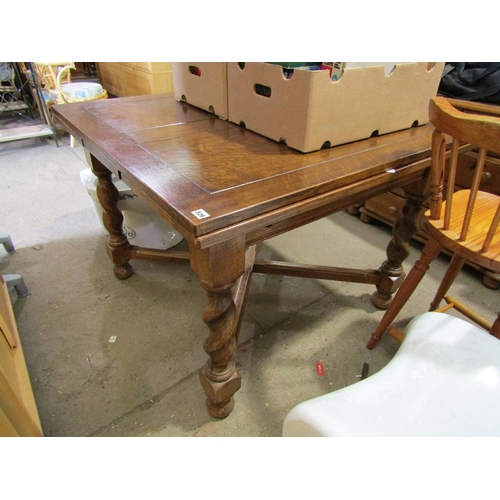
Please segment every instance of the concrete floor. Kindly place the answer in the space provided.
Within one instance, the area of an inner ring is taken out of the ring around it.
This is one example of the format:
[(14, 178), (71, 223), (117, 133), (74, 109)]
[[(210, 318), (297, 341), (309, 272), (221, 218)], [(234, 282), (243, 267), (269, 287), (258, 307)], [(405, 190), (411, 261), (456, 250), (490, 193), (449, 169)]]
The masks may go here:
[[(0, 232), (9, 233), (18, 251), (10, 256), (0, 246), (0, 273), (21, 273), (31, 294), (21, 300), (11, 288), (11, 296), (45, 436), (281, 436), (282, 423), (289, 410), (299, 402), (358, 382), (364, 362), (368, 364), (371, 375), (387, 364), (399, 345), (387, 334), (372, 352), (364, 345), (383, 314), (370, 303), (372, 286), (254, 274), (240, 338), (237, 360), (243, 387), (236, 393), (234, 412), (223, 421), (210, 417), (205, 408), (205, 396), (198, 379), (198, 371), (208, 358), (201, 346), (208, 333), (201, 317), (207, 299), (188, 265), (132, 261), (135, 274), (125, 282), (115, 279), (104, 247), (105, 238), (78, 173), (87, 167), (82, 147), (69, 148), (69, 135), (62, 135), (58, 148), (52, 139), (32, 139), (0, 144), (1, 199)], [(296, 262), (364, 268), (376, 268), (383, 262), (391, 230), (380, 223), (365, 225), (359, 219), (342, 212), (266, 242), (261, 251), (263, 256)], [(483, 287), (480, 273), (466, 268), (454, 285), (454, 293), (489, 318), (494, 319), (499, 293)], [(432, 293), (427, 288), (435, 289), (448, 258), (443, 256), (436, 262), (398, 319), (400, 325), (427, 309)], [(414, 242), (406, 269), (417, 259), (422, 245)], [(325, 376), (316, 375), (315, 362), (324, 362)], [(1, 118), (0, 126), (13, 126), (13, 120)]]

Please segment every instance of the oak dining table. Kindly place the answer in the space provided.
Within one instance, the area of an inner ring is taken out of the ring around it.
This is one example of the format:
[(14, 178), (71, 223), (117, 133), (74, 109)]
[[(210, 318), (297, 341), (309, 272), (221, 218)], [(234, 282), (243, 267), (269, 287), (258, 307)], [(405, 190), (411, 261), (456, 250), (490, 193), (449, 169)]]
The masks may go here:
[[(201, 313), (208, 330), (203, 347), (209, 358), (198, 374), (206, 395), (208, 412), (214, 417), (227, 418), (234, 406), (234, 395), (242, 383), (235, 363), (238, 335), (252, 274), (258, 273), (362, 283), (375, 287), (370, 301), (379, 308), (386, 308), (404, 278), (403, 262), (409, 256), (409, 241), (417, 229), (417, 216), (426, 197), (433, 127), (427, 124), (309, 153), (302, 153), (188, 104), (176, 101), (172, 95), (161, 94), (116, 98), (53, 106), (54, 119), (86, 149), (94, 175), (98, 176), (97, 195), (103, 210), (103, 223), (109, 234), (106, 245), (116, 278), (125, 279), (132, 275), (131, 259), (181, 260), (189, 263), (207, 296), (207, 305)], [(258, 245), (268, 239), (361, 203), (365, 200), (396, 188), (404, 189), (406, 201), (386, 250), (387, 258), (377, 269), (360, 269), (271, 261), (259, 258)], [(123, 216), (118, 207), (119, 194), (113, 183), (112, 174), (121, 179), (184, 237), (190, 250), (141, 248), (130, 244), (123, 229)]]

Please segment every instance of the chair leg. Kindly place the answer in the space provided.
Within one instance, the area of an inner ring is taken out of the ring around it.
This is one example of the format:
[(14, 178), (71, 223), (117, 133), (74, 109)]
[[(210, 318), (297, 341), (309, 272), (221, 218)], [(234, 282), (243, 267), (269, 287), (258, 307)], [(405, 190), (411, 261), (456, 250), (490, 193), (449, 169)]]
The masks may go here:
[(466, 259), (456, 254), (454, 254), (447, 268), (444, 276), (441, 282), (434, 298), (430, 305), (429, 311), (433, 311), (439, 307), (441, 301), (446, 294), (456, 278), (460, 272), (464, 264)]
[(1, 276), (3, 277), (5, 284), (9, 287), (14, 287), (19, 297), (25, 297), (29, 295), (28, 289), (21, 275), (17, 274), (6, 274)]
[(383, 334), (406, 303), (424, 276), (429, 267), (430, 263), (438, 256), (442, 248), (441, 244), (431, 238), (424, 248), (422, 254), (410, 271), (400, 287), (397, 291), (390, 305), (374, 333), (372, 335), (366, 346), (369, 350), (373, 349), (380, 339)]
[(7, 253), (13, 253), (15, 252), (15, 248), (12, 241), (11, 237), (8, 235), (2, 235), (4, 234), (0, 235), (0, 244), (3, 244), (4, 248)]
[(489, 332), (492, 335), (498, 339), (500, 339), (500, 313), (498, 313), (497, 317), (492, 326)]

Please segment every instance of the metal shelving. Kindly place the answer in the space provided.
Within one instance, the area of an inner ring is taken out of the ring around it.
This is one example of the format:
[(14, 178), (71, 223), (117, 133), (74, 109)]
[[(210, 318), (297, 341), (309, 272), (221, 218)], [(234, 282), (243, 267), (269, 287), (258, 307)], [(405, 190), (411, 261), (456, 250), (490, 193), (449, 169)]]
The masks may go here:
[(43, 120), (43, 124), (35, 124), (23, 125), (10, 128), (0, 127), (0, 142), (6, 142), (31, 138), (52, 136), (58, 146), (56, 133), (39, 84), (32, 63), (25, 63), (25, 71), (21, 71), (19, 63), (13, 62), (1, 62), (0, 67), (0, 115), (8, 112), (17, 114), (20, 118), (34, 120), (34, 113), (36, 109)]

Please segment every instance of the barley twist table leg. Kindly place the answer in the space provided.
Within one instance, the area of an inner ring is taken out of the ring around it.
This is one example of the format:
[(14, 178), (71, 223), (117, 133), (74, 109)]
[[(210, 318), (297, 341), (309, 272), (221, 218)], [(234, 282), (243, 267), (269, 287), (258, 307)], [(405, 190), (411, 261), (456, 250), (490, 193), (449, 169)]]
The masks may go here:
[(190, 248), (190, 258), (192, 267), (208, 297), (208, 303), (203, 314), (203, 319), (209, 329), (209, 335), (204, 344), (204, 349), (210, 357), (206, 364), (200, 371), (200, 382), (207, 396), (207, 409), (212, 416), (219, 418), (228, 417), (234, 406), (234, 395), (241, 385), (241, 378), (235, 366), (237, 316), (231, 288), (245, 270), (245, 253), (244, 238), (236, 241), (223, 243), (207, 249), (202, 250), (194, 248)]
[(222, 291), (207, 291), (209, 301), (202, 318), (209, 328), (210, 332), (208, 337), (204, 343), (204, 350), (210, 357), (204, 368), (200, 371), (200, 381), (207, 395), (207, 409), (212, 416), (220, 418), (225, 417), (231, 412), (234, 406), (234, 393), (241, 387), (241, 378), (235, 367), (234, 358), (236, 351), (236, 344), (234, 328), (235, 324), (236, 310), (230, 288)]
[(402, 212), (398, 218), (393, 228), (393, 236), (386, 250), (387, 255), (387, 259), (382, 265), (380, 269), (381, 275), (376, 291), (372, 294), (371, 300), (374, 305), (381, 309), (387, 309), (391, 303), (394, 292), (399, 288), (405, 277), (405, 274), (402, 265), (405, 259), (409, 256), (410, 250), (410, 240), (416, 232), (418, 228), (418, 216), (421, 210), (424, 196), (407, 192), (406, 195), (406, 201), (403, 207)]
[(123, 230), (123, 216), (118, 207), (119, 193), (112, 181), (112, 175), (110, 171), (95, 158), (91, 156), (92, 164), (92, 171), (98, 178), (97, 190), (96, 191), (99, 202), (103, 209), (103, 223), (108, 232), (108, 239), (106, 245), (108, 254), (114, 265), (114, 273), (117, 278), (121, 279), (125, 279), (131, 276), (133, 272), (129, 259), (128, 251), (131, 247)]

